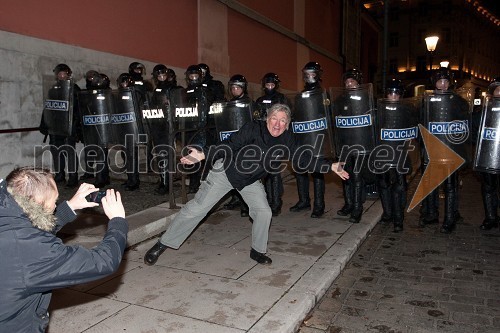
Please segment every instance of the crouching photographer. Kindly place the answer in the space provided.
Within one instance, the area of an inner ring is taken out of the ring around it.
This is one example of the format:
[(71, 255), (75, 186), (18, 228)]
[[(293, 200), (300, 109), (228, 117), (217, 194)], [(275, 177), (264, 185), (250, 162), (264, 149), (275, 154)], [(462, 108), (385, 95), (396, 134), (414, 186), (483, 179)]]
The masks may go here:
[(6, 181), (0, 180), (0, 282), (0, 292), (2, 299), (0, 306), (0, 332), (44, 332), (49, 322), (48, 308), (52, 289), (66, 287), (99, 279), (112, 273), (118, 269), (126, 245), (128, 228), (120, 193), (110, 189), (102, 199), (102, 205), (104, 212), (109, 219), (108, 228), (101, 243), (91, 249), (76, 245), (67, 246), (54, 234), (64, 226), (76, 218), (75, 210), (99, 206), (99, 203), (86, 200), (90, 194), (99, 191), (93, 185), (82, 183), (73, 198), (56, 206), (58, 191), (52, 175), (49, 170), (30, 167), (23, 167), (14, 169), (7, 177)]

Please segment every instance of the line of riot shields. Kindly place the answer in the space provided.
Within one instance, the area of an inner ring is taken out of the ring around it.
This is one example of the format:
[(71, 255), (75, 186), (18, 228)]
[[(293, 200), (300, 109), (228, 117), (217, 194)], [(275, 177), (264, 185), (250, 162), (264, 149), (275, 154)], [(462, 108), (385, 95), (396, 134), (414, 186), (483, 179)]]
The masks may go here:
[[(373, 161), (371, 165), (375, 171), (380, 168), (397, 167), (408, 153), (414, 151), (413, 156), (418, 156), (419, 141), (418, 124), (422, 125), (452, 150), (468, 162), (472, 162), (475, 170), (493, 173), (500, 173), (500, 151), (499, 147), (500, 105), (499, 99), (488, 96), (485, 100), (476, 146), (476, 153), (472, 152), (470, 141), (473, 95), (471, 89), (427, 93), (421, 98), (405, 98), (396, 101), (382, 98), (375, 103), (372, 84), (364, 84), (355, 89), (336, 88), (287, 94), (293, 115), (290, 128), (297, 136), (299, 144), (310, 146), (315, 155), (344, 161), (348, 154), (370, 155)], [(107, 147), (111, 145), (124, 145), (126, 136), (131, 136), (136, 144), (146, 144), (149, 138), (157, 142), (165, 142), (174, 148), (177, 133), (190, 133), (180, 144), (207, 145), (224, 141), (253, 118), (252, 101), (238, 101), (209, 103), (199, 98), (189, 98), (187, 90), (179, 87), (166, 92), (161, 90), (142, 96), (132, 87), (115, 90), (89, 90), (80, 92), (78, 100), (85, 144)], [(50, 134), (67, 135), (71, 132), (73, 117), (73, 83), (69, 80), (44, 86), (45, 94), (44, 116)], [(174, 170), (175, 157), (171, 156), (169, 162), (169, 170)], [(419, 156), (424, 164), (428, 162), (428, 156), (424, 152)], [(445, 157), (437, 163), (447, 163)], [(212, 129), (214, 134), (210, 136), (207, 129)], [(157, 139), (163, 136), (168, 138), (164, 140)]]

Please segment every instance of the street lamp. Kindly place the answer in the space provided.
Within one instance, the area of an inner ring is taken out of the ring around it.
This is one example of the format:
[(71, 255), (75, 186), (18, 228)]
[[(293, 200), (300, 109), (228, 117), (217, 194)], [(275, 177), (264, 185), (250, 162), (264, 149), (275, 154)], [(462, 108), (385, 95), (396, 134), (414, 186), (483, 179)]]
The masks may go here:
[(428, 36), (430, 37), (426, 37), (425, 40), (428, 52), (429, 52), (430, 64), (429, 70), (432, 72), (432, 65), (433, 55), (435, 51), (439, 37), (437, 36)]

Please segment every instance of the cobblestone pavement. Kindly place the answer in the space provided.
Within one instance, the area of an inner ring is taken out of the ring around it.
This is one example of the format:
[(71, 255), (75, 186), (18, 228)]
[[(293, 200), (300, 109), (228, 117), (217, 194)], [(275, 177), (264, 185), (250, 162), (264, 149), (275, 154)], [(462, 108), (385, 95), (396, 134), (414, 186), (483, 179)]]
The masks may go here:
[[(383, 333), (410, 332), (432, 333), (436, 332), (473, 333), (478, 332), (487, 333), (500, 332), (500, 233), (498, 228), (485, 232), (478, 229), (484, 217), (478, 180), (471, 171), (463, 175), (463, 185), (460, 195), (460, 211), (464, 219), (451, 235), (440, 234), (438, 225), (419, 228), (417, 224), (419, 212), (417, 208), (406, 216), (404, 233), (392, 233), (392, 226), (378, 224), (375, 228), (299, 329), (300, 333), (378, 332)], [(414, 180), (408, 193), (413, 193), (418, 179)]]

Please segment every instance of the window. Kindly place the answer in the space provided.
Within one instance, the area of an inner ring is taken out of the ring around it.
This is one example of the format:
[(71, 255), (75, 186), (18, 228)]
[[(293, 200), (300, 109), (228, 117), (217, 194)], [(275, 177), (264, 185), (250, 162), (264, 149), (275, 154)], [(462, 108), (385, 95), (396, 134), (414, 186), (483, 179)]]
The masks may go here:
[(398, 63), (397, 59), (394, 58), (389, 60), (389, 70), (388, 68), (389, 74), (397, 74), (398, 72)]
[(398, 21), (399, 19), (399, 7), (391, 7), (389, 11), (389, 20), (392, 21)]
[(399, 45), (399, 33), (397, 32), (393, 32), (395, 33), (390, 33), (389, 38), (389, 47), (398, 47)]

